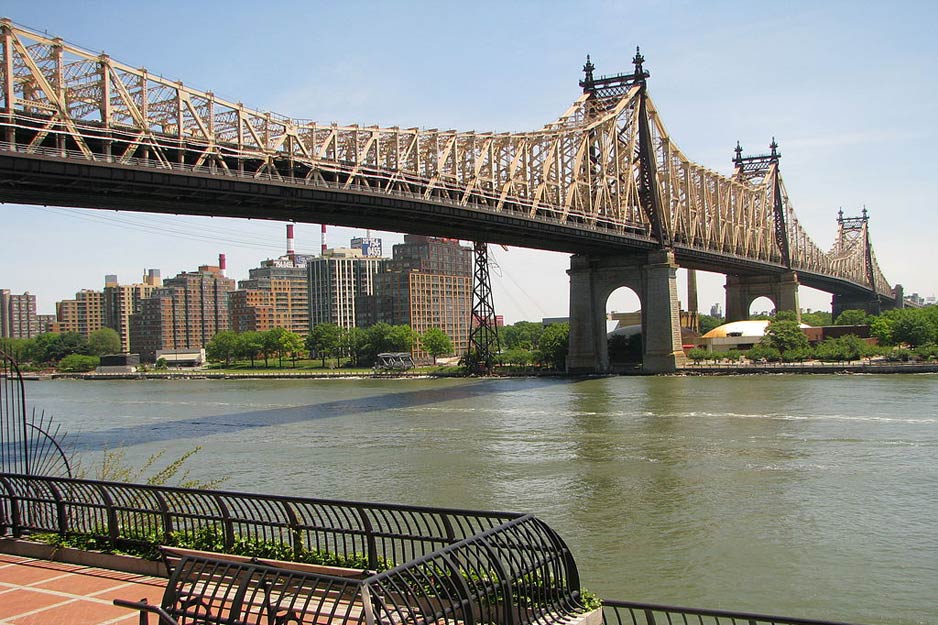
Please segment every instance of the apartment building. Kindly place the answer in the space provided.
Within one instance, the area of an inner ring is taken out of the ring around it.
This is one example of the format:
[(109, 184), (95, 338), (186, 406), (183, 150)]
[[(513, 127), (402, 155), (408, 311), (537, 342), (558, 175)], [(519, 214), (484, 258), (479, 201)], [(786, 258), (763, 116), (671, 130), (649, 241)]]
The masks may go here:
[[(365, 256), (366, 251), (360, 248), (339, 248), (327, 250), (323, 256), (312, 259), (308, 262), (309, 306), (309, 322), (311, 327), (324, 322), (333, 323), (346, 328), (355, 327), (358, 323), (357, 305), (361, 297), (373, 294), (374, 278), (386, 260), (378, 258)], [(380, 239), (376, 247), (380, 251)]]
[(183, 350), (188, 351), (202, 349), (216, 333), (229, 328), (228, 296), (235, 287), (235, 281), (225, 277), (223, 267), (203, 265), (193, 272), (183, 272), (172, 278), (166, 279), (161, 287), (154, 290), (150, 297), (141, 302), (140, 311), (130, 316), (130, 351), (140, 354), (141, 360), (153, 362), (159, 350)]
[(9, 289), (0, 289), (0, 338), (30, 338), (40, 333), (39, 321), (36, 312), (36, 296), (26, 292), (22, 294), (13, 294)]
[[(383, 322), (393, 325), (407, 324), (416, 332), (421, 333), (432, 327), (439, 327), (452, 339), (457, 355), (467, 352), (472, 302), (472, 250), (460, 245), (457, 240), (411, 235), (405, 235), (404, 243), (393, 246), (393, 258), (385, 263), (381, 272), (374, 277), (374, 295), (362, 301), (361, 321), (366, 325)], [(416, 360), (429, 360), (428, 355), (416, 346), (412, 353)]]

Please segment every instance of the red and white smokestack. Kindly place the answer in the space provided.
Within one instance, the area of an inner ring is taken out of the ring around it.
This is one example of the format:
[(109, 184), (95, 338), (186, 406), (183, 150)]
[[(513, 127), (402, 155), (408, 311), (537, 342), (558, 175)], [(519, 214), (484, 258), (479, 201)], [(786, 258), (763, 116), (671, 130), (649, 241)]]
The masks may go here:
[(286, 224), (287, 248), (287, 254), (291, 259), (291, 260), (295, 258), (294, 231), (294, 224)]
[(321, 251), (322, 255), (325, 255), (327, 250), (326, 234), (327, 228), (326, 224), (322, 224), (321, 229)]
[(219, 267), (221, 275), (224, 277), (226, 272), (226, 255), (222, 252), (219, 256)]

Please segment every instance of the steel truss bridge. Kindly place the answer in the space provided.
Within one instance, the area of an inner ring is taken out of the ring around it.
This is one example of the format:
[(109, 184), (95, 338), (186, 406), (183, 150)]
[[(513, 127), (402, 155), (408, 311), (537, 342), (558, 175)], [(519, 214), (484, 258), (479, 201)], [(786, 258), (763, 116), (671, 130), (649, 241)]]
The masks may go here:
[(384, 229), (583, 254), (625, 253), (669, 249), (680, 266), (737, 275), (797, 273), (799, 283), (834, 293), (894, 301), (894, 291), (876, 264), (866, 217), (839, 219), (840, 231), (831, 250), (821, 250), (800, 225), (779, 170), (779, 155), (774, 140), (769, 154), (745, 157), (737, 145), (735, 174), (727, 177), (691, 161), (672, 141), (647, 90), (644, 60), (637, 52), (632, 74), (596, 78), (588, 57), (580, 97), (556, 120), (533, 132), (506, 133), (326, 124), (255, 110), (41, 34), (0, 19), (0, 202), (273, 219)]

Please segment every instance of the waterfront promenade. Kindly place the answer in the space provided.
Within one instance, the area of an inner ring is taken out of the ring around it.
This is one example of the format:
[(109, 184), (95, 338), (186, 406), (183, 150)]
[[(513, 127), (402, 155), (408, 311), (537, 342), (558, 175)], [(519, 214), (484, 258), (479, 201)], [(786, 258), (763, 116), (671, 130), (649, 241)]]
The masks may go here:
[(134, 625), (139, 622), (138, 614), (127, 609), (114, 606), (112, 602), (115, 598), (138, 600), (146, 597), (150, 602), (159, 603), (165, 584), (165, 579), (66, 563), (0, 554), (0, 625)]

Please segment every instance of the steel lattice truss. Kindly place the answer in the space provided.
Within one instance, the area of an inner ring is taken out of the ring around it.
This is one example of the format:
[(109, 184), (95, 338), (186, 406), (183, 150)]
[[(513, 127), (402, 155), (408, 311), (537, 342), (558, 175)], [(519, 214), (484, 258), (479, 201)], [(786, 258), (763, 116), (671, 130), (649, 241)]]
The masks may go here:
[(638, 55), (636, 74), (588, 87), (559, 119), (533, 132), (503, 133), (329, 124), (325, 125), (254, 110), (71, 45), (3, 21), (0, 54), (2, 149), (43, 152), (58, 151), (62, 156), (170, 169), (181, 168), (305, 184), (322, 184), (463, 205), (537, 220), (626, 235), (651, 244), (721, 255), (848, 281), (889, 297), (893, 291), (877, 266), (866, 233), (853, 239), (840, 237), (831, 251), (822, 251), (802, 229), (778, 171), (778, 159), (754, 171), (724, 176), (689, 160), (672, 141), (647, 91)]

